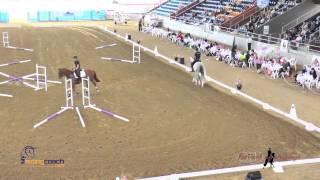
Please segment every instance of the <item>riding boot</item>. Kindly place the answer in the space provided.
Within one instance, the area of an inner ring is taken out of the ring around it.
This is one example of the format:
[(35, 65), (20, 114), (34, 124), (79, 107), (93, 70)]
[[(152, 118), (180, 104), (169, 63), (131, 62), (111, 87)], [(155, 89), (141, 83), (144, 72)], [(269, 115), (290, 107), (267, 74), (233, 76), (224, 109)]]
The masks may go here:
[(191, 62), (191, 72), (194, 72), (194, 68), (193, 67), (195, 63), (195, 61)]

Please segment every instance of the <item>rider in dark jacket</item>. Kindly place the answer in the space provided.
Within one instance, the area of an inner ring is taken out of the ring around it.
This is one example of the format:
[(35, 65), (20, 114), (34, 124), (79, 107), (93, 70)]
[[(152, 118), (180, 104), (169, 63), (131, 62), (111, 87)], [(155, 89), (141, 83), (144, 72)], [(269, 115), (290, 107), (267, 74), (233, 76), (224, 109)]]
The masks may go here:
[(193, 73), (194, 71), (193, 67), (196, 62), (200, 62), (201, 57), (201, 53), (200, 53), (199, 49), (196, 49), (196, 51), (194, 55), (194, 59), (192, 63), (191, 61), (191, 67)]
[(81, 69), (80, 66), (80, 62), (77, 57), (78, 56), (74, 56), (75, 62), (74, 60), (74, 64), (75, 66), (74, 71), (77, 76), (78, 79), (82, 78), (81, 77), (80, 73)]

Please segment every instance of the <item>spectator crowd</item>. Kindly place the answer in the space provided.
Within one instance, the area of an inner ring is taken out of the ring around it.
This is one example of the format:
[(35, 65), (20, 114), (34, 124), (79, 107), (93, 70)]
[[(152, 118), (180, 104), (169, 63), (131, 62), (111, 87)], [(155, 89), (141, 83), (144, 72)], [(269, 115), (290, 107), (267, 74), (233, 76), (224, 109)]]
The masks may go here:
[(286, 12), (290, 9), (296, 6), (300, 1), (296, 0), (272, 0), (269, 2), (269, 6), (255, 14), (251, 17), (249, 22), (240, 28), (240, 30), (251, 32), (253, 33), (255, 29), (259, 28), (260, 27), (264, 24), (271, 20), (271, 19), (280, 15)]
[(197, 38), (189, 34), (184, 34), (180, 32), (175, 32), (173, 31), (150, 27), (144, 27), (143, 32), (148, 33), (154, 36), (161, 38), (165, 38), (178, 45), (194, 49), (200, 51), (207, 56), (215, 57), (216, 60), (223, 62), (233, 67), (246, 68), (256, 68), (257, 72), (267, 75), (274, 79), (281, 78), (294, 77), (295, 82), (300, 85), (304, 87), (312, 88), (313, 87), (320, 88), (320, 84), (319, 80), (320, 74), (320, 60), (315, 60), (312, 65), (304, 66), (303, 70), (294, 75), (293, 73), (297, 72), (297, 66), (295, 58), (289, 58), (273, 52), (268, 54), (263, 53), (263, 50), (256, 51), (252, 49), (247, 49), (246, 51), (242, 51), (235, 46), (231, 48), (217, 43), (218, 42), (211, 42), (207, 39)]

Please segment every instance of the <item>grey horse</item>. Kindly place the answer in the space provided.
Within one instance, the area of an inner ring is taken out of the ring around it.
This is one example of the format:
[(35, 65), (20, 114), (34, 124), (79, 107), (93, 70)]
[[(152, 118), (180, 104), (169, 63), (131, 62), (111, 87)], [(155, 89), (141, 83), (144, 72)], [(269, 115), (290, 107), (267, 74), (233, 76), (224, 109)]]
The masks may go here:
[(196, 86), (199, 86), (204, 87), (204, 85), (206, 81), (206, 71), (205, 67), (203, 63), (199, 61), (200, 62), (196, 62), (193, 66), (194, 71), (193, 74), (193, 78), (192, 82), (195, 83)]

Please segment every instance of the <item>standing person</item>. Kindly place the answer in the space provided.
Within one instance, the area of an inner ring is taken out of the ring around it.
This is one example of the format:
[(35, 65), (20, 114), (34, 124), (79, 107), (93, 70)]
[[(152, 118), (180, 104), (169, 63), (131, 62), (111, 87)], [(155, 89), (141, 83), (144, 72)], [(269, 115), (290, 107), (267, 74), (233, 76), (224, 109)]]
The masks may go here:
[(139, 25), (138, 30), (140, 33), (142, 30), (142, 19), (139, 20), (139, 24), (138, 27)]
[(201, 52), (200, 54), (199, 48), (197, 48), (195, 54), (194, 55), (194, 59), (192, 63), (191, 61), (191, 67), (193, 73), (194, 71), (193, 67), (196, 62), (200, 62), (201, 56)]
[[(271, 148), (269, 148), (267, 152), (267, 157), (266, 155), (265, 161), (263, 165), (263, 168), (267, 166), (265, 165), (269, 164), (267, 163), (270, 162), (272, 155), (273, 154), (275, 153), (272, 153)], [(272, 164), (273, 162), (273, 157), (272, 159)]]
[(249, 38), (247, 40), (247, 46), (249, 52), (251, 50), (252, 40), (252, 39), (249, 35)]
[(234, 44), (231, 51), (231, 59), (234, 60), (235, 58), (237, 48), (238, 47)]
[(273, 163), (275, 158), (275, 153), (272, 153), (269, 159), (270, 166), (273, 167), (274, 167)]
[(77, 56), (72, 57), (74, 58), (74, 62), (75, 68), (74, 66), (73, 70), (77, 77), (75, 78), (80, 79), (81, 77), (80, 71), (81, 71), (80, 65), (80, 61), (79, 61)]

